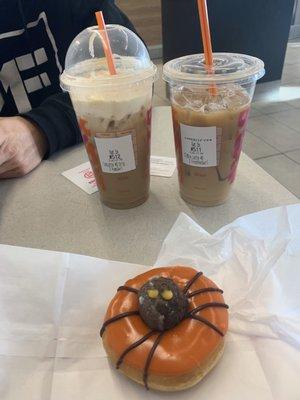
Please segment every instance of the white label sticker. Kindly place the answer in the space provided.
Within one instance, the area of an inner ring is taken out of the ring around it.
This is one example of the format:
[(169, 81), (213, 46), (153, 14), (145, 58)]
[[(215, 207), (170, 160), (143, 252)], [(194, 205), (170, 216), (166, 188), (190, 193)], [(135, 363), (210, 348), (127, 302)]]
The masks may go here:
[(198, 127), (180, 124), (181, 131), (182, 153), (183, 159), (183, 163), (189, 165), (199, 167), (208, 167), (217, 166), (217, 127)]
[(132, 139), (132, 135), (130, 134), (119, 137), (111, 138), (101, 138), (95, 137), (95, 141), (97, 148), (101, 164), (102, 171), (106, 173), (121, 173), (131, 171), (136, 169), (136, 166), (134, 152)]

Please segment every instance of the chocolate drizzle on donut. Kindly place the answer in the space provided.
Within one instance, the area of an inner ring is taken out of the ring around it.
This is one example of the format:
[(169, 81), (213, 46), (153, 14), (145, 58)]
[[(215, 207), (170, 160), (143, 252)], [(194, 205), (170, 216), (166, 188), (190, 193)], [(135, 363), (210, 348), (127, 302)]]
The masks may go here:
[(195, 296), (199, 294), (210, 292), (218, 292), (222, 294), (223, 294), (223, 290), (218, 288), (210, 287), (208, 288), (202, 288), (194, 291), (187, 294), (187, 297), (190, 298)]
[(220, 307), (228, 309), (229, 308), (227, 304), (216, 302), (212, 302), (210, 303), (206, 303), (197, 307), (190, 312), (190, 315), (193, 315), (199, 311), (203, 310), (207, 308), (214, 307)]
[(100, 331), (100, 336), (102, 337), (105, 330), (108, 325), (121, 319), (127, 317), (134, 315), (139, 315), (139, 311), (135, 310), (137, 311), (130, 311), (119, 314), (118, 315), (111, 318), (105, 321)]
[(224, 335), (224, 333), (217, 327), (205, 318), (192, 314), (191, 313), (190, 318), (191, 318), (200, 322), (201, 322), (209, 327), (219, 334), (223, 337)]
[(201, 272), (197, 272), (199, 273), (196, 273), (194, 277), (189, 281), (188, 282), (185, 287), (183, 291), (184, 294), (186, 294), (189, 289), (196, 281), (202, 274), (203, 276), (203, 273)]
[(138, 292), (138, 290), (134, 288), (127, 286), (123, 285), (125, 286), (121, 286), (116, 290), (119, 291), (126, 291), (131, 292), (137, 294)]
[(152, 336), (158, 332), (154, 331), (150, 331), (150, 332), (137, 341), (131, 345), (126, 349), (123, 352), (119, 358), (116, 364), (116, 367), (118, 370), (123, 361), (125, 357), (129, 352), (137, 347), (143, 343), (147, 340)]
[(164, 332), (161, 332), (157, 337), (149, 353), (145, 364), (143, 376), (143, 381), (146, 389), (149, 390), (148, 383), (148, 374), (150, 365), (155, 351), (159, 344)]
[[(125, 349), (121, 354), (116, 364), (116, 368), (119, 369), (127, 354), (145, 342), (154, 335), (157, 335), (146, 360), (143, 372), (143, 382), (147, 390), (149, 389), (148, 382), (149, 369), (155, 352), (165, 332), (154, 329), (148, 332), (148, 333)], [(201, 305), (186, 313), (183, 319), (190, 318), (203, 324), (210, 328), (223, 337), (224, 333), (220, 329), (207, 319), (201, 316), (196, 314), (201, 311), (213, 307), (218, 307), (228, 309), (229, 307), (225, 303), (215, 302), (209, 302)], [(224, 293), (221, 289), (213, 287), (203, 288), (190, 292), (188, 292), (191, 287), (201, 276), (203, 272), (198, 272), (188, 281), (181, 293), (187, 300), (194, 296), (209, 292), (215, 292)], [(100, 337), (104, 334), (106, 327), (112, 323), (121, 319), (135, 315), (139, 315), (141, 318), (140, 310), (130, 311), (119, 314), (105, 321), (100, 331)], [(137, 289), (125, 285), (119, 287), (117, 291), (125, 291), (134, 293), (139, 296), (141, 292)], [(154, 286), (154, 289), (149, 289), (151, 297), (156, 298), (159, 292)], [(166, 298), (167, 301), (172, 299), (175, 292), (173, 285), (168, 285), (172, 292), (172, 296), (170, 299)]]

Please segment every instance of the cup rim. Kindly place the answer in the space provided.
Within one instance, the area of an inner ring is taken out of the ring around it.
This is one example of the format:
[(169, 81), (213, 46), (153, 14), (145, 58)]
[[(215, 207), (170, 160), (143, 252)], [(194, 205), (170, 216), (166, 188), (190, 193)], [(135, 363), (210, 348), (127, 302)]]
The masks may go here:
[(163, 80), (172, 85), (172, 83), (179, 84), (185, 84), (185, 83), (201, 85), (221, 84), (232, 83), (240, 83), (255, 82), (265, 74), (264, 62), (258, 58), (244, 54), (234, 53), (217, 52), (212, 54), (215, 59), (227, 58), (238, 59), (249, 62), (249, 67), (242, 70), (238, 70), (234, 72), (226, 73), (216, 73), (212, 74), (206, 73), (199, 74), (183, 72), (177, 67), (186, 62), (191, 61), (195, 62), (197, 60), (202, 62), (204, 58), (204, 54), (202, 53), (188, 55), (168, 61), (163, 67)]
[(91, 79), (79, 77), (75, 77), (71, 70), (65, 70), (60, 76), (60, 85), (62, 89), (66, 91), (70, 91), (72, 87), (93, 88), (104, 87), (106, 88), (110, 86), (117, 88), (120, 86), (135, 84), (141, 82), (151, 79), (152, 83), (156, 81), (158, 78), (157, 66), (153, 62), (150, 67), (140, 71), (136, 71), (134, 75), (131, 73), (119, 75), (108, 75)]

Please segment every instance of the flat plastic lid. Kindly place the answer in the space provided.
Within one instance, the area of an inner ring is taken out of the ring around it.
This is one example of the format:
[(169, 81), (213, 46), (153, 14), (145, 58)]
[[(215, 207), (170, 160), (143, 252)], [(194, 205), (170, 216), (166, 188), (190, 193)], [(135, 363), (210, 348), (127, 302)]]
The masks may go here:
[(255, 81), (261, 78), (265, 73), (263, 61), (255, 57), (242, 54), (228, 53), (214, 53), (213, 55), (214, 63), (213, 74), (209, 73), (206, 68), (204, 54), (197, 54), (181, 57), (170, 61), (165, 64), (163, 68), (163, 79), (170, 83), (175, 83), (206, 84), (210, 84), (213, 82), (217, 84), (232, 83), (245, 83), (249, 81)]
[(66, 55), (65, 64), (65, 69), (60, 78), (62, 88), (69, 91), (72, 86), (89, 87), (94, 87), (100, 85), (113, 85), (128, 84), (152, 77), (154, 79), (156, 72), (156, 67), (151, 61), (146, 47), (140, 38), (133, 32), (127, 28), (119, 25), (107, 25), (107, 33), (112, 52), (117, 74), (115, 75), (110, 75), (107, 62), (105, 57), (104, 44), (102, 37), (97, 26), (87, 28), (77, 35), (70, 45)]

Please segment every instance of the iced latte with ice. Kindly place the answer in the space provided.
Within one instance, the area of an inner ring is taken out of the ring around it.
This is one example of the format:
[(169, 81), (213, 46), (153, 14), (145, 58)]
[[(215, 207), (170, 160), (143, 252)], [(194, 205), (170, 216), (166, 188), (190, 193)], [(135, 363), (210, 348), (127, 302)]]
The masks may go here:
[[(182, 198), (191, 204), (205, 206), (213, 206), (225, 202), (229, 195), (231, 187), (235, 179), (253, 93), (256, 81), (263, 72), (263, 63), (256, 58), (237, 54), (216, 54), (215, 55), (215, 75), (207, 75), (202, 55), (187, 56), (171, 61), (164, 66), (164, 78), (169, 83), (172, 108), (173, 123), (180, 193)], [(247, 74), (247, 67), (252, 71)]]

